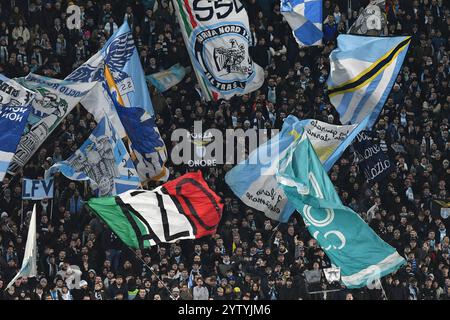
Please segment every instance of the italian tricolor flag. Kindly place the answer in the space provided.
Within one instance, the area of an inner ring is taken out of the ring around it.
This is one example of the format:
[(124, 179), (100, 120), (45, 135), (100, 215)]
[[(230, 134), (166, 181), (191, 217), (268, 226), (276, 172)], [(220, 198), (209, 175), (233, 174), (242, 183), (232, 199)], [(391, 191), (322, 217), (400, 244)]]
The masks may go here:
[(194, 239), (215, 234), (222, 215), (223, 205), (220, 197), (209, 188), (200, 171), (193, 173), (188, 173), (151, 191), (141, 190), (129, 191), (114, 197), (94, 198), (90, 200), (87, 205), (92, 212), (101, 218), (128, 247), (143, 249), (161, 243), (171, 243), (183, 239)]

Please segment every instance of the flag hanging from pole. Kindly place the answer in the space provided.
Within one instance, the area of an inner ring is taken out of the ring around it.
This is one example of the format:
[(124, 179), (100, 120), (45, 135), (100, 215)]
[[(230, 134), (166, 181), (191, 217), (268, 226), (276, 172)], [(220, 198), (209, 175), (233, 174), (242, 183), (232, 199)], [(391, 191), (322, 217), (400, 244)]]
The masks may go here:
[(340, 126), (310, 119), (306, 120), (300, 120), (290, 114), (285, 120), (281, 132), (252, 152), (247, 159), (238, 164), (226, 174), (225, 181), (231, 189), (246, 205), (263, 212), (269, 218), (282, 222), (287, 222), (289, 218), (296, 208), (289, 202), (282, 189), (278, 187), (275, 175), (278, 169), (279, 160), (283, 157), (293, 143), (304, 135), (310, 139), (326, 170), (330, 170), (358, 133), (366, 126), (368, 117), (361, 124)]
[(186, 74), (186, 68), (178, 63), (168, 69), (157, 73), (150, 74), (145, 77), (147, 81), (151, 83), (159, 92), (164, 92), (168, 90), (182, 81)]
[(387, 20), (385, 7), (386, 5), (386, 0), (372, 0), (361, 12), (356, 20), (347, 32), (350, 34), (364, 35), (371, 36), (379, 36), (387, 34)]
[(31, 108), (28, 117), (26, 127), (16, 151), (7, 172), (13, 174), (20, 168), (24, 166), (53, 131), (61, 122), (73, 109), (87, 93), (91, 90), (95, 83), (75, 83), (62, 80), (54, 79), (30, 73), (26, 78), (15, 79), (22, 85), (35, 92), (35, 96), (31, 103)]

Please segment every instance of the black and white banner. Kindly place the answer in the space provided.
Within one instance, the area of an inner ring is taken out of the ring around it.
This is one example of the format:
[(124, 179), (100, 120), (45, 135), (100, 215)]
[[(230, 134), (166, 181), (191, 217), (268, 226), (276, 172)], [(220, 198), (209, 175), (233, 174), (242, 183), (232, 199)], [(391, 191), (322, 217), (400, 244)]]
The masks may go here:
[(359, 166), (360, 171), (364, 172), (365, 177), (367, 182), (375, 181), (379, 181), (389, 174), (393, 168), (392, 164), (387, 155), (382, 151), (380, 147), (372, 142), (372, 140), (367, 131), (360, 132), (354, 141), (353, 146), (355, 161)]

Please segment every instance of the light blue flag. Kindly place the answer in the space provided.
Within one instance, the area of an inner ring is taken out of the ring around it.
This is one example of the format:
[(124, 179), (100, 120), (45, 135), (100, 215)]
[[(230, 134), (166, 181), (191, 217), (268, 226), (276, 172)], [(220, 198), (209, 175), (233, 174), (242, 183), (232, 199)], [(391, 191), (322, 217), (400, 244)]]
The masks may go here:
[(330, 101), (339, 113), (341, 124), (360, 123), (366, 116), (371, 115), (366, 129), (370, 130), (375, 123), (395, 82), (407, 52), (412, 37), (370, 37), (340, 34), (337, 39), (339, 47), (330, 53), (330, 74), (327, 82)]
[(6, 77), (0, 74), (0, 126), (1, 130), (0, 137), (0, 181), (2, 181), (12, 160), (15, 153), (26, 124), (31, 108), (29, 105), (34, 97), (34, 93), (13, 80)]
[(45, 179), (28, 179), (24, 178), (22, 185), (22, 199), (36, 200), (49, 199), (53, 198), (54, 192), (54, 182), (53, 178)]
[(125, 130), (131, 150), (130, 154), (141, 181), (155, 180), (166, 181), (169, 173), (165, 166), (167, 158), (167, 152), (164, 142), (161, 137), (155, 121), (155, 113), (150, 98), (144, 73), (139, 59), (139, 55), (134, 43), (133, 36), (128, 23), (124, 22), (120, 28), (109, 38), (100, 52), (103, 59), (96, 54), (89, 61), (78, 68), (64, 80), (79, 82), (101, 81), (105, 90), (110, 96)]
[(0, 107), (0, 126), (1, 130), (0, 137), (0, 181), (2, 181), (13, 158), (26, 124), (31, 108), (30, 106), (9, 106), (5, 105)]
[(91, 182), (92, 189), (96, 190), (98, 196), (109, 196), (119, 194), (129, 190), (134, 190), (140, 187), (140, 181), (129, 155), (122, 141), (118, 136), (107, 117), (105, 117), (96, 127), (89, 137), (73, 155), (66, 160), (54, 164), (46, 173), (46, 178), (58, 171), (71, 180), (76, 180), (81, 181), (86, 180)]
[(288, 148), (295, 140), (300, 138), (304, 126), (308, 120), (300, 121), (295, 116), (290, 116), (285, 119), (281, 132), (252, 152), (248, 158), (237, 165), (225, 175), (225, 180), (233, 192), (247, 205), (260, 211), (264, 212), (267, 217), (284, 222), (287, 221), (295, 209), (288, 201), (282, 189), (278, 187), (275, 175), (280, 157), (284, 155)]
[(280, 162), (277, 177), (280, 186), (284, 191), (290, 201), (301, 214), (309, 231), (329, 257), (332, 263), (341, 269), (342, 281), (349, 288), (357, 288), (372, 284), (382, 277), (397, 270), (406, 262), (395, 249), (383, 241), (361, 218), (356, 212), (343, 205), (333, 185), (315, 152), (308, 138), (304, 138), (290, 148), (286, 155)]
[(168, 69), (160, 72), (148, 75), (144, 78), (148, 81), (160, 92), (164, 92), (168, 90), (182, 81), (186, 74), (185, 68), (178, 63)]
[(321, 161), (329, 171), (355, 137), (366, 125), (367, 119), (358, 125), (339, 126), (315, 120), (300, 120), (291, 115), (285, 119), (281, 132), (252, 152), (248, 158), (237, 165), (225, 175), (225, 180), (232, 190), (246, 205), (263, 212), (269, 218), (283, 222), (287, 222), (294, 210), (294, 206), (289, 202), (282, 189), (278, 187), (275, 174), (278, 168), (278, 162), (288, 150), (289, 146), (305, 134), (312, 141), (314, 148), (319, 155)]
[(301, 46), (306, 46), (321, 45), (323, 36), (322, 27), (322, 0), (281, 0), (280, 9), (281, 12), (293, 31), (293, 35), (297, 42)]

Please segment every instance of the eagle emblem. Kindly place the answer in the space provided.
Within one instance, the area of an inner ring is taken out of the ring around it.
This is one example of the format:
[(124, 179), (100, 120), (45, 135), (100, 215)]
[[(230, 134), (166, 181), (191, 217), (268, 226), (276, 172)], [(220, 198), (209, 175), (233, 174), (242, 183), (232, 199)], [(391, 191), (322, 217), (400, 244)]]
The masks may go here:
[(111, 72), (114, 78), (117, 83), (129, 77), (129, 75), (122, 70), (133, 54), (135, 49), (133, 37), (131, 31), (114, 38), (108, 46), (104, 48), (104, 52), (100, 52), (104, 57), (99, 64), (93, 65), (86, 63), (82, 65), (71, 73), (65, 80), (76, 82), (104, 81), (104, 67), (107, 66)]

